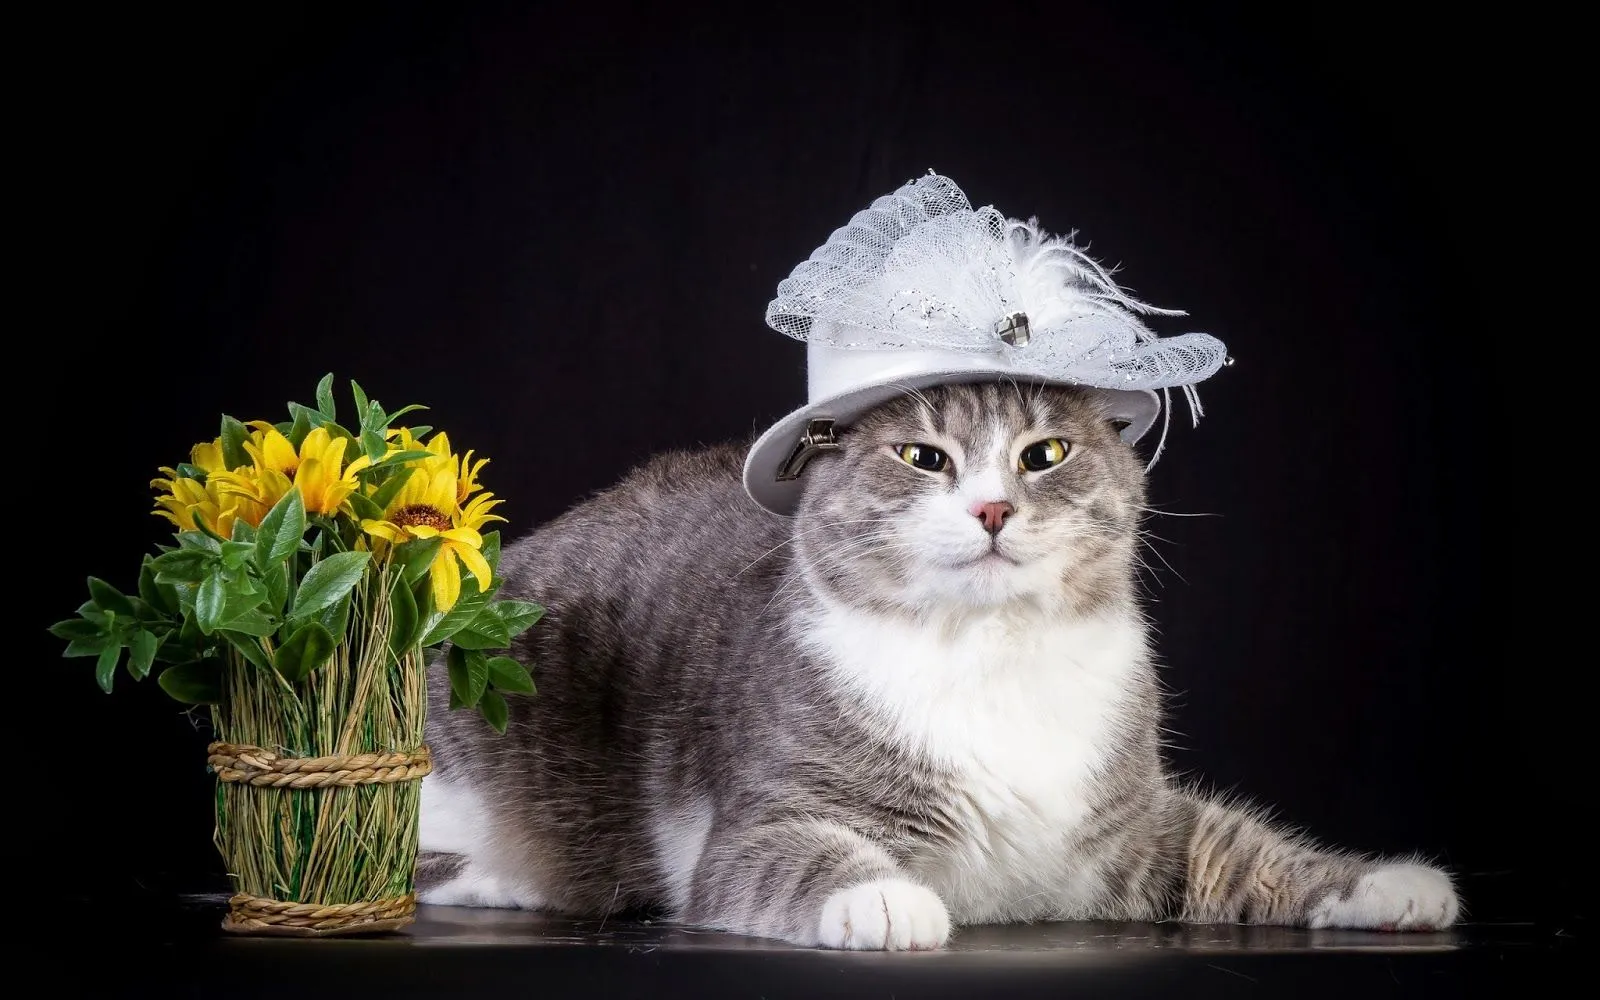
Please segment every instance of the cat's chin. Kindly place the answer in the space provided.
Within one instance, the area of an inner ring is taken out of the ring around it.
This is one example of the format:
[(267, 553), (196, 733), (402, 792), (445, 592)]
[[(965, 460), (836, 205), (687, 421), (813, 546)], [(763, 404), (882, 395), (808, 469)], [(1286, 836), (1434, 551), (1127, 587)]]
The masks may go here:
[(1035, 599), (1050, 582), (1040, 578), (1038, 567), (997, 551), (989, 551), (976, 556), (930, 568), (919, 582), (924, 599), (930, 598), (937, 603), (967, 608), (983, 609), (1013, 604), (1020, 599)]

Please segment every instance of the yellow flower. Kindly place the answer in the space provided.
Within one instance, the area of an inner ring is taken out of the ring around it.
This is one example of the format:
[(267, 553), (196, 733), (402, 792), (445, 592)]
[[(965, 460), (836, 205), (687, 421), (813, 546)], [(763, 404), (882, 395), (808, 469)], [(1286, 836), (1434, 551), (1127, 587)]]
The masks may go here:
[(345, 468), (342, 458), (349, 439), (332, 436), (324, 427), (313, 428), (307, 435), (297, 452), (288, 439), (269, 423), (259, 421), (250, 425), (256, 430), (243, 445), (253, 465), (215, 475), (224, 491), (263, 506), (263, 515), (294, 486), (298, 486), (307, 513), (330, 515), (336, 513), (359, 484), (356, 474), (366, 463), (362, 458)]
[(268, 509), (250, 501), (249, 497), (237, 496), (224, 487), (223, 478), (230, 475), (225, 468), (220, 437), (211, 443), (203, 442), (192, 447), (190, 464), (200, 469), (206, 476), (204, 481), (181, 476), (174, 468), (160, 467), (164, 477), (152, 480), (150, 486), (163, 492), (157, 498), (157, 510), (152, 513), (170, 520), (179, 531), (201, 530), (197, 521), (224, 538), (230, 537), (235, 520), (243, 519), (253, 527), (258, 525)]
[[(363, 519), (362, 526), (366, 532), (389, 543), (402, 543), (412, 539), (441, 538), (440, 548), (429, 568), (434, 607), (446, 612), (459, 601), (463, 565), (477, 580), (481, 589), (488, 589), (493, 571), (481, 552), (482, 542), (481, 528), (489, 522), (505, 520), (488, 512), (499, 503), (489, 493), (476, 497), (463, 509), (461, 501), (480, 488), (475, 484), (476, 467), (467, 467), (467, 476), (462, 478), (463, 462), (450, 452), (448, 437), (441, 431), (425, 447), (433, 455), (407, 463), (413, 470), (408, 480), (384, 511), (383, 519)], [(402, 427), (397, 447), (409, 450), (418, 447), (409, 430)]]

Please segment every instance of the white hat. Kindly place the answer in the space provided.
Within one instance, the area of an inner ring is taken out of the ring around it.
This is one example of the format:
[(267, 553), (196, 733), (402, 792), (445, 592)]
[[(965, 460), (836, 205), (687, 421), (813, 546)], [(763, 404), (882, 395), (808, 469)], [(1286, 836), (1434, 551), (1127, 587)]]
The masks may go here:
[(939, 384), (995, 380), (1066, 385), (1096, 389), (1107, 403), (1107, 417), (1126, 422), (1122, 438), (1136, 442), (1154, 423), (1170, 388), (1183, 387), (1196, 419), (1200, 412), (1193, 386), (1229, 362), (1223, 342), (1201, 332), (1161, 338), (1142, 324), (1134, 313), (1184, 315), (1134, 300), (1115, 284), (1108, 271), (1065, 238), (1046, 236), (1035, 223), (1008, 219), (991, 206), (975, 210), (952, 180), (930, 172), (859, 212), (781, 282), (765, 316), (772, 328), (807, 343), (808, 403), (771, 426), (750, 449), (743, 472), (746, 490), (763, 508), (791, 515), (798, 503), (804, 464), (819, 451), (837, 447), (834, 435), (870, 409), (912, 390)]

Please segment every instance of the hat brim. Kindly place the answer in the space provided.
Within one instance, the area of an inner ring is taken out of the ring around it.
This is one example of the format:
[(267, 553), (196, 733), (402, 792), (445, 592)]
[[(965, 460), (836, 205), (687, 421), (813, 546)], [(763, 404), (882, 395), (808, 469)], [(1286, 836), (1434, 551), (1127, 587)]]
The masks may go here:
[(744, 485), (749, 496), (762, 507), (779, 515), (792, 516), (797, 508), (805, 478), (779, 480), (778, 473), (790, 457), (811, 419), (831, 418), (839, 431), (848, 427), (866, 412), (915, 390), (937, 385), (997, 381), (1063, 386), (1090, 391), (1108, 402), (1107, 419), (1126, 421), (1120, 437), (1131, 444), (1138, 441), (1153, 425), (1160, 413), (1160, 399), (1154, 391), (1105, 389), (1036, 375), (1022, 375), (1013, 369), (994, 368), (953, 371), (942, 369), (896, 376), (892, 381), (863, 386), (819, 400), (785, 415), (760, 436), (748, 452), (743, 472)]

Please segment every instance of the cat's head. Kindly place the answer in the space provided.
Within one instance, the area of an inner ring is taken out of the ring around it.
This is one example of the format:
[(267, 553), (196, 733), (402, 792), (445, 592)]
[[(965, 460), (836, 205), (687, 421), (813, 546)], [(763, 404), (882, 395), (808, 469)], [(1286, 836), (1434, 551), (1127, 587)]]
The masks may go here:
[(888, 610), (934, 611), (1030, 604), (1051, 612), (1087, 611), (1128, 595), (1144, 489), (1143, 465), (1090, 393), (1061, 388), (991, 382), (937, 387), (907, 394), (866, 414), (840, 435), (841, 449), (820, 454), (805, 468), (806, 483), (796, 522), (797, 548), (815, 584), (838, 599)]

